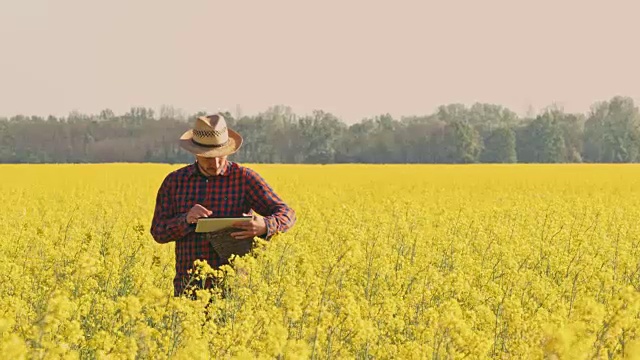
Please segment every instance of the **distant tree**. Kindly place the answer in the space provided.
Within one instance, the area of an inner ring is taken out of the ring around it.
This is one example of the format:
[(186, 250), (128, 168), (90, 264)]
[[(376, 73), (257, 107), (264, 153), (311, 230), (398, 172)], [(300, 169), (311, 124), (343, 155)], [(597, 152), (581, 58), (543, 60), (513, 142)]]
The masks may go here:
[(519, 162), (534, 163), (560, 163), (566, 161), (566, 150), (563, 131), (557, 118), (551, 112), (546, 112), (535, 119), (519, 130), (517, 136), (517, 157)]
[(480, 154), (483, 148), (482, 140), (479, 133), (467, 121), (457, 120), (453, 120), (445, 126), (444, 133), (444, 141), (445, 147), (444, 162), (451, 163), (473, 163), (478, 162)]
[(622, 163), (627, 162), (635, 162), (639, 161), (640, 141), (640, 114), (632, 99), (627, 97), (614, 97), (610, 101), (600, 102), (593, 106), (584, 126), (584, 159), (588, 162)]
[[(386, 113), (348, 125), (332, 114), (318, 109), (307, 115), (299, 116), (288, 106), (276, 105), (257, 115), (245, 116), (237, 108), (235, 117), (228, 111), (222, 112), (230, 126), (243, 135), (245, 142), (233, 158), (240, 162), (267, 163), (281, 162), (292, 163), (464, 163), (487, 162), (497, 163), (532, 162), (556, 163), (561, 162), (640, 162), (640, 114), (631, 98), (619, 96), (593, 105), (588, 115), (567, 113), (555, 103), (536, 114), (521, 118), (507, 108), (493, 104), (475, 103), (468, 108), (458, 103), (443, 105), (430, 114), (404, 117), (398, 120)], [(144, 107), (131, 107), (129, 111), (120, 115), (107, 108), (94, 115), (71, 111), (66, 117), (17, 115), (0, 119), (0, 162), (99, 162), (140, 161), (174, 163), (190, 162), (194, 158), (178, 146), (177, 140), (197, 116), (209, 114), (202, 111), (187, 115), (169, 105), (163, 105), (157, 117), (152, 109)]]
[(516, 140), (516, 135), (512, 128), (504, 127), (500, 127), (493, 130), (490, 135), (486, 138), (483, 151), (481, 157), (481, 162), (492, 163), (517, 163)]
[(97, 117), (101, 120), (109, 120), (115, 118), (115, 116), (114, 112), (110, 109), (105, 109), (101, 111), (99, 116)]

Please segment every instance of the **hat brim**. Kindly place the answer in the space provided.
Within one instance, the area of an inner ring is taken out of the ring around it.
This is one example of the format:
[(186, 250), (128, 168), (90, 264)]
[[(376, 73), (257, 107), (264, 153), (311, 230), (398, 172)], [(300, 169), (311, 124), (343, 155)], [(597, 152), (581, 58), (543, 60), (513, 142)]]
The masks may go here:
[(229, 140), (225, 145), (218, 147), (209, 147), (198, 145), (192, 141), (193, 135), (192, 129), (187, 131), (180, 137), (179, 142), (180, 146), (185, 150), (194, 154), (195, 155), (205, 157), (217, 157), (230, 155), (239, 150), (243, 142), (242, 136), (236, 132), (228, 128), (228, 134)]

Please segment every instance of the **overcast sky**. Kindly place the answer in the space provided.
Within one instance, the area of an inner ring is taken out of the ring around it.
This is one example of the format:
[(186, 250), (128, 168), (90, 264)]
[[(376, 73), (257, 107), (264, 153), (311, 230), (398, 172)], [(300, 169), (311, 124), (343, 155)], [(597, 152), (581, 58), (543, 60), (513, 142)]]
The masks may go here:
[(439, 104), (485, 102), (504, 105), (523, 115), (531, 105), (536, 110), (555, 102), (570, 111), (586, 113), (594, 102), (620, 95), (630, 96), (640, 105), (640, 1), (536, 0), (401, 1), (303, 0), (238, 1), (84, 0), (0, 0), (0, 116), (53, 114), (65, 116), (72, 110), (94, 114), (107, 107), (119, 114), (136, 105), (157, 109), (165, 103), (189, 112), (227, 110), (235, 113), (238, 104), (244, 114), (255, 114), (277, 104), (289, 105), (300, 115), (319, 108), (333, 113), (349, 123), (387, 112), (396, 116), (432, 113)]

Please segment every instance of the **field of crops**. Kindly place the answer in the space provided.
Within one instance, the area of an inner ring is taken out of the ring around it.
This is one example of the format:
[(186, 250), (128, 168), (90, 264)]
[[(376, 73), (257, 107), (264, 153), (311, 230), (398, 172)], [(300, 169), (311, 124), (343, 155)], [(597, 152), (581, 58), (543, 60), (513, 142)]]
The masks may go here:
[(259, 165), (253, 166), (298, 213), (295, 227), (218, 274), (229, 284), (224, 298), (216, 292), (209, 308), (206, 294), (196, 301), (173, 297), (174, 244), (156, 244), (149, 233), (156, 193), (164, 176), (179, 165), (120, 164), (98, 165), (68, 165), (0, 165), (0, 353), (3, 358), (111, 358), (118, 359), (303, 358), (405, 358), (632, 358), (640, 353), (640, 166), (630, 165), (415, 165)]

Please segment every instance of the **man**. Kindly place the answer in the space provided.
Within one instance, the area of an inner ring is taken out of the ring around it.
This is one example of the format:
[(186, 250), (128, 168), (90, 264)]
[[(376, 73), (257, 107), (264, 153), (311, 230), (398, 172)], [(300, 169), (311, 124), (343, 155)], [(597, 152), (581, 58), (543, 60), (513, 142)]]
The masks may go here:
[[(206, 260), (211, 267), (216, 268), (229, 262), (215, 252), (205, 233), (195, 233), (196, 223), (200, 217), (236, 217), (253, 213), (253, 218), (250, 222), (234, 224), (237, 230), (229, 234), (238, 240), (259, 237), (269, 241), (276, 234), (289, 230), (296, 222), (296, 212), (285, 203), (256, 171), (228, 160), (228, 156), (238, 151), (243, 142), (242, 136), (228, 127), (224, 116), (218, 115), (197, 117), (193, 128), (185, 132), (179, 139), (180, 146), (195, 155), (195, 162), (174, 171), (167, 175), (158, 190), (154, 214), (150, 231), (155, 241), (162, 244), (175, 241), (176, 273), (174, 280), (174, 296), (182, 296), (189, 277), (188, 270), (192, 268), (195, 260)], [(254, 211), (264, 216), (256, 216)]]

